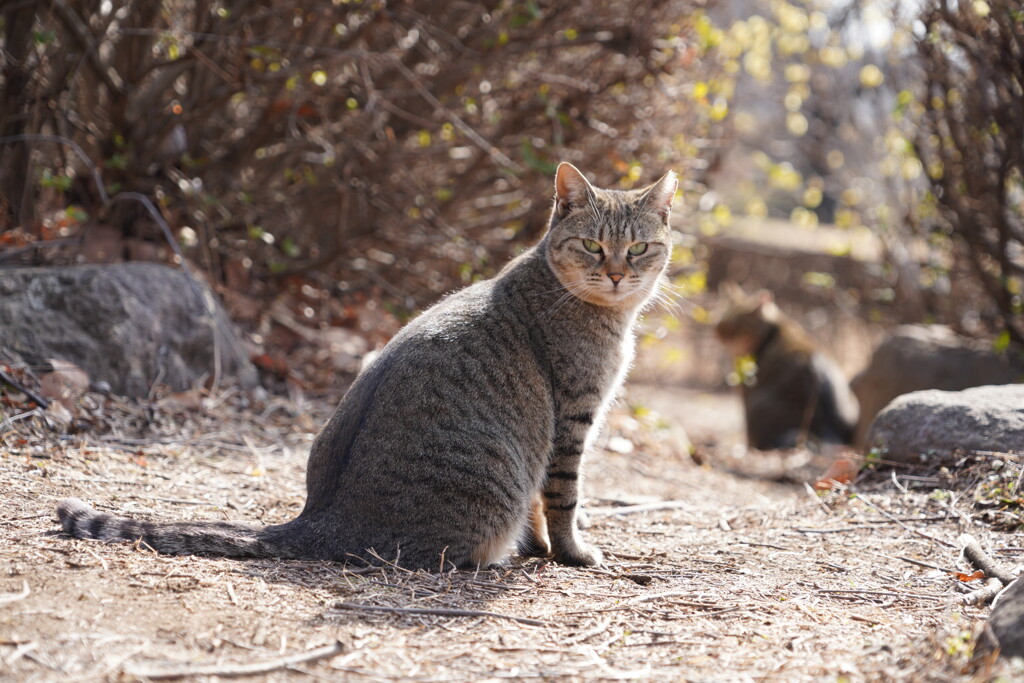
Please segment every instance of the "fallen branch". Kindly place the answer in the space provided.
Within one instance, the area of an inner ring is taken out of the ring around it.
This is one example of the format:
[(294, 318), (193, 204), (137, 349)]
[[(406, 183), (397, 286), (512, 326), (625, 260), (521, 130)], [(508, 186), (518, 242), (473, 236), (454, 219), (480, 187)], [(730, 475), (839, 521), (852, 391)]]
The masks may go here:
[(26, 598), (30, 593), (30, 589), (27, 581), (23, 581), (23, 588), (20, 593), (0, 594), (0, 605), (15, 602)]
[(485, 611), (452, 609), (416, 608), (403, 608), (386, 606), (368, 605), (345, 602), (334, 603), (334, 608), (353, 611), (372, 611), (406, 615), (440, 616), (455, 617), (488, 617), (513, 621), (533, 626), (547, 626), (546, 622), (538, 620)]
[(890, 520), (896, 523), (907, 531), (941, 545), (952, 548), (957, 547), (953, 544), (915, 529), (906, 524), (901, 520), (881, 508), (866, 498), (862, 495), (857, 495), (857, 498)]
[(997, 579), (1004, 585), (1011, 583), (1016, 577), (985, 552), (975, 538), (968, 534), (961, 534), (956, 541), (961, 548), (964, 556), (974, 567), (983, 571), (987, 577), (992, 577)]
[(960, 597), (960, 602), (965, 605), (982, 605), (992, 600), (1003, 589), (1003, 584), (998, 578), (992, 577), (986, 580), (983, 587), (965, 594)]
[(7, 384), (16, 390), (24, 394), (39, 407), (44, 409), (48, 407), (49, 401), (40, 395), (21, 384), (10, 375), (0, 368), (0, 382)]
[(229, 677), (259, 675), (298, 664), (334, 656), (343, 652), (344, 646), (340, 641), (336, 641), (326, 646), (305, 652), (261, 661), (243, 664), (189, 664), (179, 667), (144, 667), (126, 666), (125, 670), (130, 675), (141, 678), (161, 679), (180, 678), (190, 678), (204, 676), (220, 676)]
[(619, 507), (589, 508), (585, 510), (587, 515), (595, 517), (608, 516), (621, 516), (638, 513), (663, 510), (678, 509), (693, 506), (686, 501), (677, 500), (675, 501), (663, 501), (652, 503), (632, 505)]
[[(675, 590), (665, 592), (643, 595), (630, 598), (627, 602), (630, 604), (635, 604), (657, 600), (665, 598), (682, 597), (693, 595), (693, 590)], [(719, 607), (718, 603), (687, 603), (687, 606), (704, 607)]]

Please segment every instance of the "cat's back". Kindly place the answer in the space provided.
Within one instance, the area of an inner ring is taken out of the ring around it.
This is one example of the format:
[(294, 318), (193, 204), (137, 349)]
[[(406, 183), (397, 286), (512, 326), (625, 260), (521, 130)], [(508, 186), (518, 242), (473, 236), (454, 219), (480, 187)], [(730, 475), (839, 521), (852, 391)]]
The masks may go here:
[[(517, 459), (545, 456), (553, 427), (553, 401), (550, 381), (537, 350), (536, 323), (529, 308), (529, 292), (521, 291), (529, 274), (506, 270), (500, 277), (477, 283), (443, 299), (406, 325), (357, 379), (312, 448), (307, 478), (311, 506), (333, 498), (339, 486), (351, 485), (346, 498), (357, 499), (360, 487), (376, 499), (380, 487), (403, 477), (409, 478), (420, 467), (433, 478), (445, 471), (474, 471), (482, 460), (493, 459), (496, 469), (521, 466)], [(446, 461), (446, 467), (437, 468), (438, 461)]]

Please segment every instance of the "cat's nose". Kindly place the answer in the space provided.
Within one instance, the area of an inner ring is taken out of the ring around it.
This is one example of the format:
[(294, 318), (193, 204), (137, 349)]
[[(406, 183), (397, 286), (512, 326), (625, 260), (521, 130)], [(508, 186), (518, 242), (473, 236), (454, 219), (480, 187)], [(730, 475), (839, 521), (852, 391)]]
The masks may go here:
[(608, 276), (612, 281), (616, 287), (623, 278), (624, 274), (623, 273), (607, 273)]

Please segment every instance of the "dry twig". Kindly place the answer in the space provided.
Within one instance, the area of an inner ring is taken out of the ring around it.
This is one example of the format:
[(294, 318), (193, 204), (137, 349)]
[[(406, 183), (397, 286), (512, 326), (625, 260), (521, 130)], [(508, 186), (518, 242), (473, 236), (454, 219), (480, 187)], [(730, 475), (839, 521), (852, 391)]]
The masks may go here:
[(7, 604), (21, 600), (27, 597), (30, 593), (30, 589), (27, 581), (23, 581), (23, 590), (19, 593), (4, 594), (0, 595), (0, 604)]
[(858, 495), (857, 498), (874, 509), (887, 518), (896, 523), (903, 528), (908, 531), (931, 541), (950, 548), (955, 547), (953, 544), (925, 533), (921, 531), (914, 529), (897, 518), (873, 503), (862, 495)]
[(202, 676), (221, 676), (228, 677), (257, 675), (289, 667), (295, 664), (308, 662), (334, 656), (343, 652), (344, 646), (339, 640), (334, 643), (306, 652), (245, 664), (188, 664), (178, 667), (164, 667), (126, 666), (126, 672), (135, 677), (155, 679), (192, 678)]
[(977, 540), (969, 534), (961, 534), (957, 540), (965, 558), (975, 567), (983, 571), (987, 577), (995, 578), (1005, 585), (1013, 581), (1016, 577), (1003, 567), (983, 550)]
[(619, 507), (589, 508), (586, 511), (587, 515), (592, 517), (611, 516), (621, 516), (646, 512), (692, 507), (692, 503), (686, 501), (676, 500), (669, 500), (652, 503), (632, 505)]
[(334, 603), (335, 608), (354, 611), (371, 611), (410, 615), (461, 617), (488, 617), (513, 621), (533, 626), (547, 626), (546, 622), (538, 620), (485, 611), (453, 609), (419, 608), (406, 608), (372, 605), (366, 605), (344, 602)]
[(997, 578), (992, 577), (987, 579), (981, 588), (960, 596), (959, 602), (966, 605), (982, 605), (992, 600), (1002, 590), (1003, 586), (1002, 582)]

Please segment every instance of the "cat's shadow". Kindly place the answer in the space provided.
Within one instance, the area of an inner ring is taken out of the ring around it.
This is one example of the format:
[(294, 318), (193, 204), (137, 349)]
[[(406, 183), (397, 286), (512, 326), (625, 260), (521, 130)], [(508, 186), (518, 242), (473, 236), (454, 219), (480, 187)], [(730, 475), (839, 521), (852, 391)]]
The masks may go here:
[(541, 620), (511, 612), (512, 606), (495, 607), (520, 593), (526, 596), (535, 594), (537, 585), (547, 579), (545, 575), (563, 569), (543, 559), (514, 556), (502, 564), (474, 570), (412, 571), (392, 565), (361, 567), (330, 562), (293, 560), (250, 560), (242, 562), (234, 572), (259, 578), (270, 584), (286, 584), (329, 591), (332, 595), (323, 612), (311, 620), (320, 623), (341, 623), (388, 620), (398, 626), (419, 627), (433, 623), (439, 618), (477, 618), (490, 616), (539, 625)]

